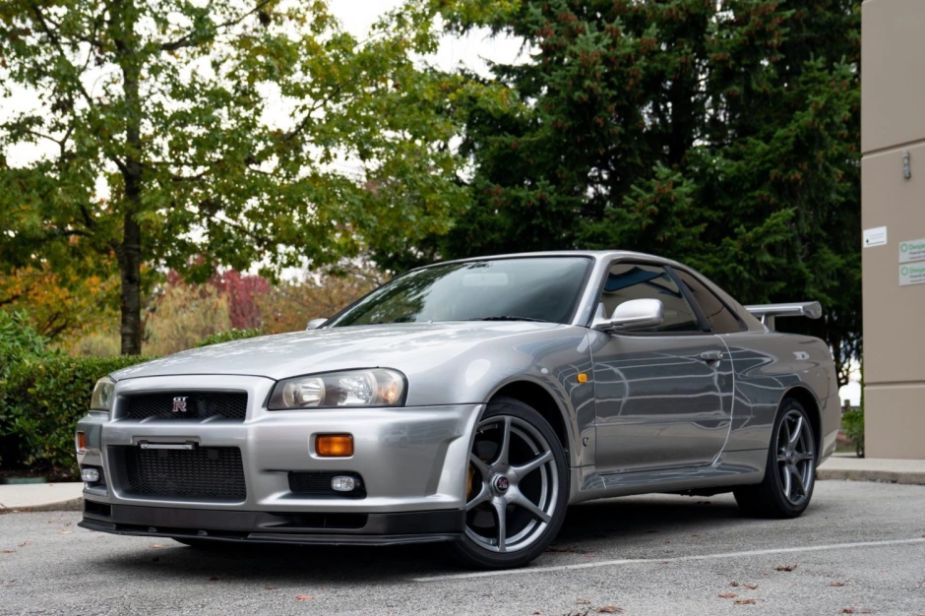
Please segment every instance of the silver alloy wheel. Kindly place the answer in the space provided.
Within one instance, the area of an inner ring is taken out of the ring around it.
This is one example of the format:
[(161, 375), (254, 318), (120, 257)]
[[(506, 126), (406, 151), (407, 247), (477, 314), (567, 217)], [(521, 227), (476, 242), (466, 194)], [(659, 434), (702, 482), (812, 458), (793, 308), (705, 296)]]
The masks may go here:
[(814, 443), (811, 429), (804, 414), (797, 410), (791, 410), (786, 413), (778, 428), (777, 441), (777, 463), (784, 496), (792, 505), (801, 505), (810, 494), (815, 475), (815, 462)]
[[(533, 544), (543, 533), (552, 519), (558, 501), (559, 479), (550, 445), (541, 433), (530, 423), (518, 417), (507, 415), (497, 415), (482, 420), (476, 430), (476, 437), (470, 457), (470, 473), (477, 473), (481, 481), (472, 485), (466, 506), (467, 520), (465, 531), (467, 536), (483, 548), (500, 553), (509, 553), (522, 550)], [(501, 437), (490, 460), (483, 459), (478, 453), (484, 438), (489, 436)], [(490, 534), (486, 534), (487, 527), (473, 524), (471, 515), (491, 511), (494, 523)]]

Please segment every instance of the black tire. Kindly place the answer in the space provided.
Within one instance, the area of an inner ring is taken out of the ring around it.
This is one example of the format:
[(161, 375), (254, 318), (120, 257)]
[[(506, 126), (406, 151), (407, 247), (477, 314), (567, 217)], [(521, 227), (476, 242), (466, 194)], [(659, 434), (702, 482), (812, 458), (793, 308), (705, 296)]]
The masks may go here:
[[(464, 565), (484, 569), (511, 568), (526, 565), (542, 553), (558, 533), (564, 520), (569, 497), (569, 480), (568, 463), (564, 448), (549, 423), (532, 407), (518, 400), (503, 397), (491, 401), (479, 422), (470, 449), (470, 462), (468, 466), (466, 529), (461, 540), (454, 544), (456, 556)], [(505, 429), (508, 435), (507, 461), (502, 444)], [(504, 512), (504, 526), (499, 524), (499, 510)]]
[(792, 518), (801, 515), (810, 503), (815, 483), (816, 464), (818, 457), (812, 423), (805, 408), (795, 399), (785, 398), (776, 416), (769, 445), (764, 478), (760, 484), (740, 487), (734, 490), (734, 496), (741, 511), (748, 515), (767, 518)]

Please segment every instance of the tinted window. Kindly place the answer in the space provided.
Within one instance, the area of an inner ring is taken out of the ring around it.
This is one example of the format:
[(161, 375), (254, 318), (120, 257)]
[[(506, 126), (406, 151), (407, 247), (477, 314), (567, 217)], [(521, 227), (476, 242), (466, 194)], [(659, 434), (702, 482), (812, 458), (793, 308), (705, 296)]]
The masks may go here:
[(744, 329), (743, 324), (727, 306), (712, 292), (694, 276), (685, 271), (675, 270), (694, 298), (715, 333), (727, 333), (740, 331)]
[(664, 323), (651, 331), (701, 331), (698, 320), (679, 288), (662, 267), (629, 263), (617, 263), (611, 267), (601, 295), (601, 304), (604, 315), (610, 316), (618, 305), (629, 300), (643, 298), (652, 298), (661, 300), (663, 304)]
[(439, 265), (409, 272), (384, 285), (349, 309), (334, 322), (333, 326), (409, 322), (431, 322), (491, 319), (521, 319), (565, 323), (570, 322), (592, 260), (580, 257), (544, 257), (537, 258), (501, 259)]

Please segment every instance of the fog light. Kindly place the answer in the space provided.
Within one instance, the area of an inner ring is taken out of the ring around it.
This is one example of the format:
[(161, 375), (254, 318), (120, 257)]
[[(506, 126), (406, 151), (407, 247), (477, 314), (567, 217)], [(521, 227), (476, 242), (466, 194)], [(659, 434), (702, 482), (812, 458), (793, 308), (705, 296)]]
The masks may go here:
[(340, 492), (352, 492), (356, 487), (357, 482), (353, 476), (334, 476), (331, 481), (331, 486), (332, 490)]
[(326, 457), (349, 457), (353, 455), (354, 451), (353, 435), (349, 434), (328, 434), (326, 435), (317, 435), (315, 442), (315, 451), (319, 456)]
[(81, 477), (84, 482), (90, 484), (99, 482), (100, 476), (98, 469), (91, 467), (81, 468)]
[(86, 433), (82, 431), (77, 431), (75, 437), (75, 444), (77, 452), (81, 454), (86, 452), (87, 446), (87, 437)]

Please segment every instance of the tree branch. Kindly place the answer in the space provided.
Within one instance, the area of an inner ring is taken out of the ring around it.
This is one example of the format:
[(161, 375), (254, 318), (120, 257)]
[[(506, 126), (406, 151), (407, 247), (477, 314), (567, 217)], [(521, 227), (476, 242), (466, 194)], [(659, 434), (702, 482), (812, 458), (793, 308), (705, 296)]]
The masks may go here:
[[(197, 38), (198, 31), (192, 30), (182, 36), (172, 41), (162, 43), (158, 48), (162, 51), (174, 51), (186, 47), (193, 46), (209, 39), (201, 39)], [(259, 0), (253, 8), (237, 17), (215, 25), (214, 30), (209, 38), (213, 38), (218, 31), (238, 24), (244, 21), (249, 16), (259, 13), (272, 0)], [(210, 2), (206, 10), (213, 4)]]
[[(41, 10), (35, 2), (29, 2), (30, 8), (42, 30), (52, 44), (61, 60), (66, 63), (69, 68), (76, 73), (76, 68), (68, 57), (66, 52), (63, 47), (59, 38), (53, 29), (49, 27), (47, 19)], [(79, 75), (73, 78), (73, 84), (91, 108), (94, 107), (94, 102), (80, 81)]]

